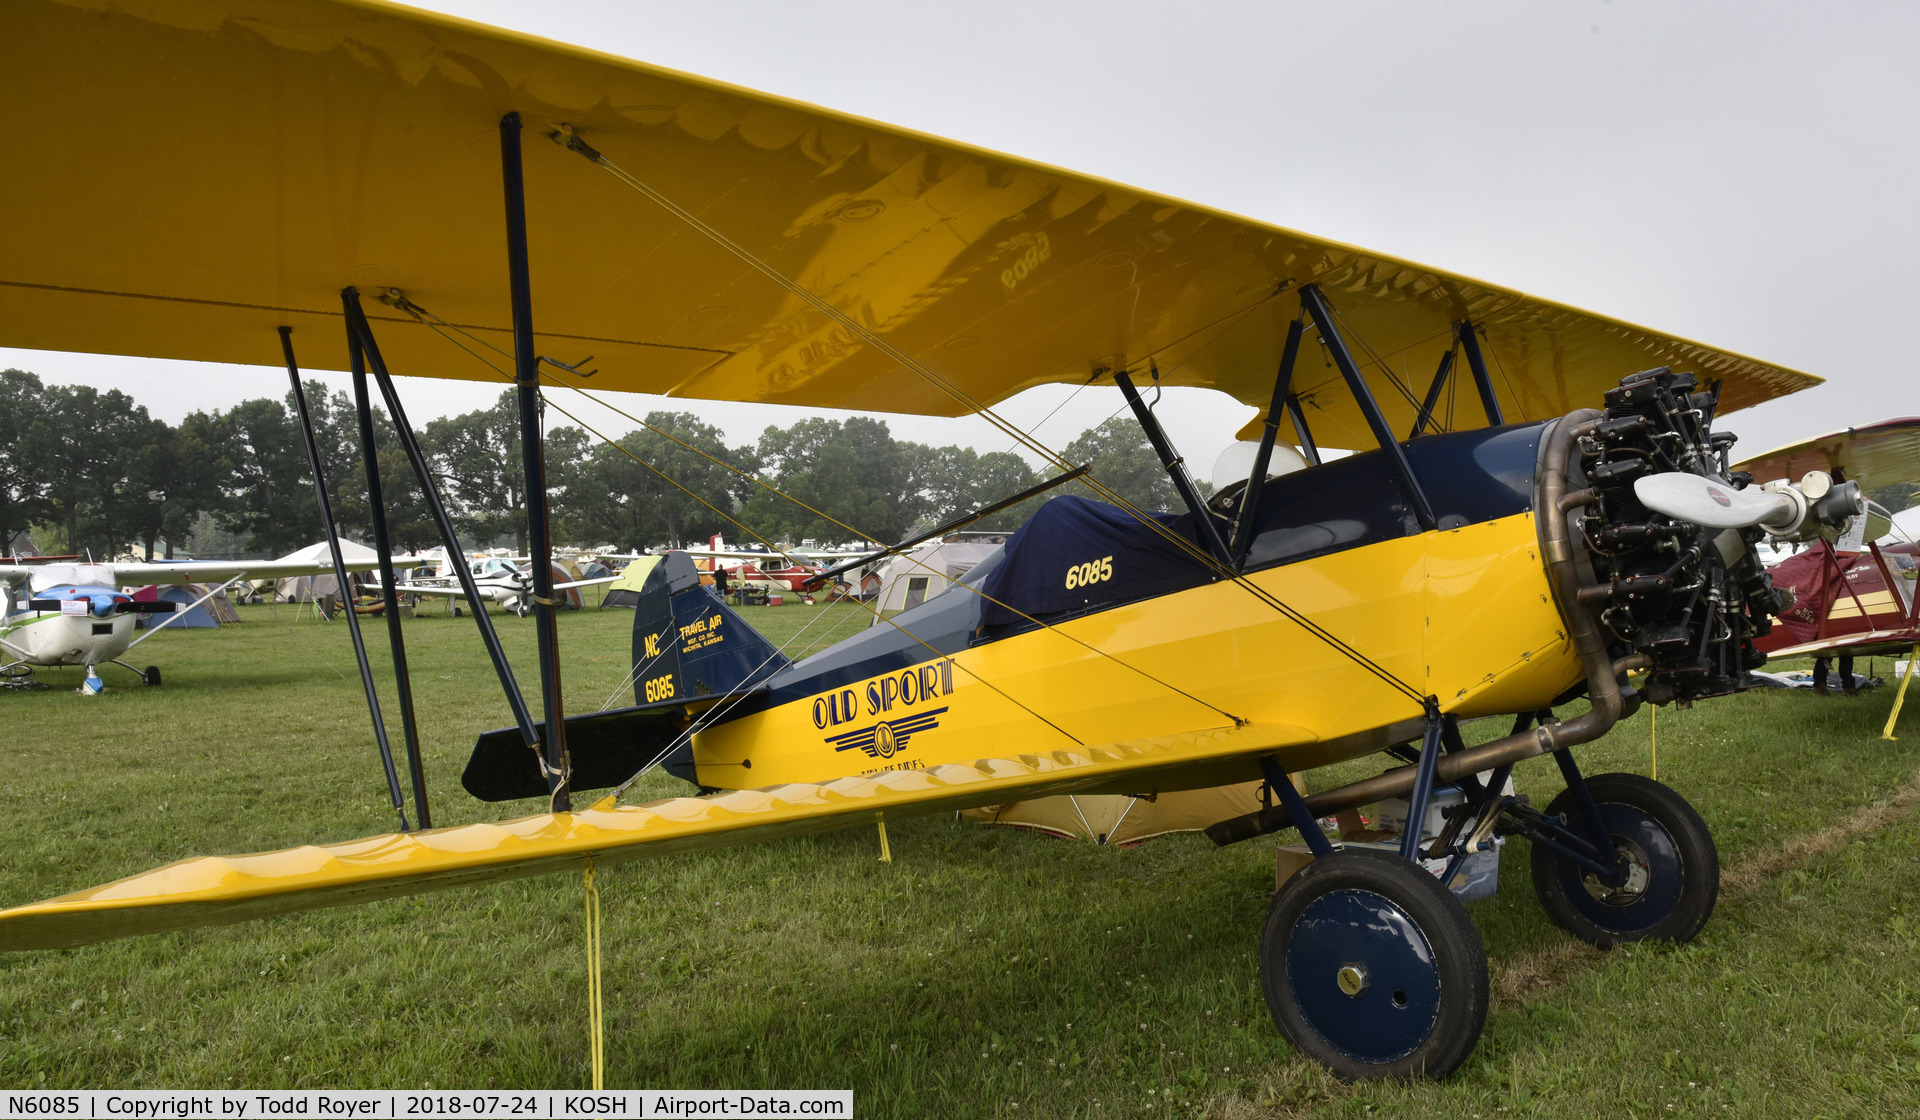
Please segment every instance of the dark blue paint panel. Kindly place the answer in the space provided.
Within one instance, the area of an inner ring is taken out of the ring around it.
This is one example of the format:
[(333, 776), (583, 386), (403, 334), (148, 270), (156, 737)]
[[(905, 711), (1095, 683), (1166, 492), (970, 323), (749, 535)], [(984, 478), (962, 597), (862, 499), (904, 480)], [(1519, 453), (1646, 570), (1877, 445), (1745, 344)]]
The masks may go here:
[(752, 689), (789, 663), (785, 657), (699, 580), (699, 573), (685, 553), (669, 552), (644, 581), (636, 607), (633, 646), (634, 665), (644, 667), (635, 680), (637, 705), (668, 699), (686, 700)]
[[(1212, 578), (1211, 570), (1123, 510), (1069, 495), (1048, 501), (997, 555), (977, 565), (966, 581), (1023, 612), (1049, 622), (1197, 586)], [(1270, 567), (1417, 533), (1419, 528), (1389, 465), (1377, 452), (1353, 456), (1271, 481), (1263, 497), (1252, 567)], [(770, 676), (766, 688), (729, 712), (729, 719), (897, 670), (1032, 628), (1034, 624), (959, 587)], [(1422, 436), (1405, 447), (1443, 527), (1482, 522), (1528, 510), (1541, 424)], [(1066, 568), (1113, 555), (1113, 575), (1081, 589), (1065, 587)], [(1186, 540), (1195, 541), (1189, 515), (1156, 514), (1155, 520)]]
[[(982, 624), (992, 626), (1024, 622), (1022, 615), (1037, 616), (1075, 613), (1166, 594), (1208, 581), (1211, 573), (1202, 561), (1125, 509), (1066, 494), (1046, 502), (1005, 544), (1005, 559), (982, 582), (981, 589), (989, 601), (982, 607)], [(1190, 517), (1156, 513), (1147, 515), (1161, 528), (1198, 549)]]
[[(1262, 499), (1248, 567), (1264, 568), (1419, 533), (1418, 521), (1390, 462), (1375, 450), (1271, 481)], [(1402, 445), (1443, 529), (1488, 521), (1528, 511), (1542, 423), (1426, 436)]]

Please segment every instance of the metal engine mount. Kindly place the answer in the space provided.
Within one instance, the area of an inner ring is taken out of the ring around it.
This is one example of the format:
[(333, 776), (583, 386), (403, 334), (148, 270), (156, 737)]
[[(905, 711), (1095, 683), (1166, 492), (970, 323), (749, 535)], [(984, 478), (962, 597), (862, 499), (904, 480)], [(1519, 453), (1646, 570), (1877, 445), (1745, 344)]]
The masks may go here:
[(1710, 431), (1716, 394), (1698, 390), (1695, 377), (1662, 367), (1629, 376), (1607, 394), (1603, 414), (1580, 439), (1569, 472), (1568, 506), (1585, 510), (1575, 523), (1582, 583), (1579, 602), (1594, 613), (1615, 659), (1643, 655), (1650, 674), (1640, 691), (1657, 705), (1740, 691), (1748, 687), (1747, 672), (1766, 663), (1753, 640), (1771, 631), (1771, 616), (1785, 607), (1753, 547), (1767, 535), (1764, 527), (1710, 528), (1650, 510), (1636, 495), (1634, 481), (1656, 474), (1692, 474), (1733, 492), (1745, 488), (1752, 479), (1726, 473), (1726, 454), (1736, 439), (1731, 433)]

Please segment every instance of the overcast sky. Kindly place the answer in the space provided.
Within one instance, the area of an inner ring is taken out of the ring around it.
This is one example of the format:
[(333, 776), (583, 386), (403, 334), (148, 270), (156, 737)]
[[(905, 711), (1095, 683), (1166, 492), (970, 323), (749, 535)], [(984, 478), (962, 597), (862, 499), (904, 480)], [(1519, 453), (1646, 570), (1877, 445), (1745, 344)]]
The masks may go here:
[[(970, 0), (964, 4), (837, 1), (435, 0), (430, 8), (705, 75), (1064, 166), (1438, 266), (1827, 377), (1831, 384), (1729, 418), (1747, 453), (1848, 424), (1919, 412), (1903, 338), (1913, 319), (1900, 277), (1916, 258), (1916, 172), (1920, 172), (1920, 3), (1683, 3), (1646, 0), (1159, 3)], [(285, 390), (268, 371), (0, 349), (0, 364), (127, 391), (162, 419)], [(1251, 410), (1207, 391), (1169, 395), (1174, 435), (1202, 474)], [(1001, 450), (1007, 442), (976, 421), (889, 418), (903, 437)], [(678, 401), (748, 442), (768, 423), (790, 423), (803, 410)], [(1046, 424), (1040, 435), (1057, 447), (1119, 406), (1117, 391), (1087, 391)], [(448, 412), (484, 406), (497, 390), (436, 383), (435, 402)], [(1066, 396), (1057, 392), (1008, 413), (1031, 424)], [(661, 398), (632, 397), (628, 408), (659, 407)]]

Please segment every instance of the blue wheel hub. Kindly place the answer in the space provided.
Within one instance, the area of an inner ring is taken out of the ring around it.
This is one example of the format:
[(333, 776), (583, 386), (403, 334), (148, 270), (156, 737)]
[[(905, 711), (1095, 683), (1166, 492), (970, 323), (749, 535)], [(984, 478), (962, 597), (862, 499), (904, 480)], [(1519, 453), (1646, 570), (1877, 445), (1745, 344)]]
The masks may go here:
[(1288, 935), (1285, 962), (1287, 982), (1302, 1018), (1330, 1045), (1358, 1061), (1389, 1063), (1412, 1053), (1430, 1035), (1438, 1015), (1441, 990), (1435, 955), (1427, 938), (1406, 910), (1380, 894), (1358, 889), (1335, 890), (1307, 904)]
[(1589, 870), (1567, 860), (1560, 860), (1558, 870), (1566, 897), (1579, 913), (1602, 929), (1626, 936), (1654, 927), (1672, 913), (1681, 897), (1685, 881), (1685, 868), (1672, 835), (1648, 814), (1630, 805), (1607, 803), (1598, 806), (1606, 830), (1613, 839), (1616, 854), (1626, 860), (1626, 879), (1618, 885), (1605, 884)]

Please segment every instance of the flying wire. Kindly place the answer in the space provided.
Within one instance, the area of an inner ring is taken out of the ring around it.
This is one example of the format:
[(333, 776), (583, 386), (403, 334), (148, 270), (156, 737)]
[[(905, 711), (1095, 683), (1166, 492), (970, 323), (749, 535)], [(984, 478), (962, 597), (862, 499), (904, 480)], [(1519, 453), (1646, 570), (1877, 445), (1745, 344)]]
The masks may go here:
[[(1072, 469), (1063, 457), (999, 415), (956, 384), (917, 361), (807, 287), (795, 281), (708, 223), (611, 161), (580, 139), (569, 126), (563, 125), (551, 138), (592, 162), (787, 291), (947, 395), (1060, 470)], [(1082, 480), (1095, 491), (1177, 545), (1206, 561), (1212, 559), (1203, 550), (1161, 526), (1123, 497), (1088, 475)], [(1237, 579), (1238, 575), (1222, 568), (1223, 573)]]
[[(567, 417), (598, 438), (604, 443), (626, 455), (632, 460), (658, 476), (664, 481), (685, 493), (753, 539), (762, 539), (763, 535), (756, 532), (710, 502), (695, 492), (644, 460), (626, 448), (610, 438), (562, 406), (547, 399), (542, 393), (542, 405), (548, 405)], [(1076, 744), (1083, 745), (1079, 739), (1044, 717), (1030, 707), (1021, 703), (1006, 693), (1000, 688), (965, 666), (956, 664), (957, 668), (998, 694)], [(877, 616), (930, 651), (937, 657), (942, 658), (946, 656), (926, 642), (889, 619), (884, 618), (877, 609), (863, 603)], [(449, 337), (439, 326), (426, 320), (424, 310), (403, 297), (397, 297), (396, 302), (405, 310), (410, 309), (418, 309), (422, 314), (416, 314), (416, 319), (434, 330), (443, 337)], [(460, 347), (509, 380), (514, 380), (511, 376), (478, 353), (465, 345)], [(776, 553), (789, 562), (798, 566), (798, 562), (789, 554), (776, 546), (771, 546)], [(451, 324), (445, 324), (448, 329), (465, 333)], [(547, 765), (542, 757), (541, 762), (543, 773), (547, 773)], [(718, 459), (712, 460), (731, 469), (736, 469)], [(504, 354), (490, 344), (482, 342), (486, 346)], [(624, 416), (628, 414), (617, 408), (613, 410)], [(699, 451), (682, 442), (682, 446), (689, 446), (690, 450)], [(676, 443), (681, 442), (670, 435), (666, 438), (674, 439)], [(644, 425), (651, 430), (658, 431), (650, 425)], [(594, 399), (583, 392), (582, 396), (588, 396), (589, 401)], [(853, 529), (849, 532), (858, 532)], [(439, 321), (444, 324), (444, 320)]]
[[(617, 799), (697, 733), (717, 723), (750, 695), (751, 690), (744, 687), (744, 683), (751, 680), (777, 656), (781, 656), (826, 615), (826, 611), (818, 613), (745, 675), (714, 703), (694, 717), (680, 733), (637, 771), (622, 782), (602, 799)], [(827, 632), (829, 637), (837, 631), (837, 624)]]
[(1497, 350), (1488, 338), (1485, 352), (1491, 355), (1496, 369), (1499, 371), (1502, 381), (1507, 387), (1511, 399), (1516, 406), (1522, 405), (1521, 397), (1515, 388), (1501, 361)]
[[(757, 532), (608, 437), (557, 403), (547, 402), (556, 410), (673, 486), (702, 504), (752, 539), (765, 539), (765, 535)], [(1075, 743), (1082, 744), (1080, 740), (1031, 708), (1015, 699), (971, 669), (956, 663), (956, 667)], [(948, 658), (945, 654), (889, 618), (883, 616), (875, 606), (863, 603), (875, 616), (885, 621), (939, 658)], [(789, 563), (801, 566), (790, 554), (776, 546), (769, 546)]]
[(1454, 430), (1457, 395), (1460, 380), (1457, 375), (1450, 375), (1450, 382), (1447, 388), (1447, 430)]
[[(550, 138), (604, 170), (747, 265), (867, 343), (888, 358), (929, 383), (1059, 469), (1072, 469), (1063, 457), (1006, 420), (956, 384), (904, 353), (871, 329), (765, 261), (665, 195), (617, 165), (579, 138), (570, 126), (562, 124)], [(1425, 700), (1424, 694), (1249, 579), (1147, 514), (1096, 479), (1086, 475), (1082, 480), (1095, 492), (1226, 579), (1236, 583), (1253, 596), (1392, 687), (1419, 703)]]
[[(1379, 367), (1388, 383), (1417, 413), (1423, 404), (1410, 387), (1391, 368), (1385, 358), (1372, 348), (1361, 333), (1356, 330), (1346, 316), (1336, 311), (1332, 315), (1337, 328), (1342, 329), (1342, 339), (1350, 339), (1367, 356), (1367, 363)], [(1404, 349), (1400, 352), (1404, 358)]]
[[(659, 428), (579, 386), (563, 385), (587, 400), (631, 421), (782, 499), (787, 501), (861, 539), (875, 539), (802, 500), (682, 439), (670, 432)], [(1244, 724), (1245, 720), (1107, 651), (1102, 650), (1080, 638), (989, 595), (974, 585), (962, 584), (968, 591), (1042, 628), (1067, 639), (1095, 654), (1111, 661), (1232, 721), (1236, 726)], [(649, 463), (548, 398), (543, 394), (543, 401), (570, 418), (601, 440), (692, 497), (754, 539), (761, 539), (765, 536), (742, 524)], [(438, 333), (445, 334), (435, 322), (428, 322), (426, 317), (431, 317), (448, 330), (464, 333), (459, 327), (449, 324), (402, 296), (396, 298), (395, 304)], [(470, 348), (460, 347), (509, 380), (510, 376)], [(505, 355), (485, 340), (473, 339), (478, 343)], [(887, 547), (886, 551), (898, 556), (906, 556), (896, 548)], [(788, 562), (795, 562), (793, 557), (775, 548)]]

